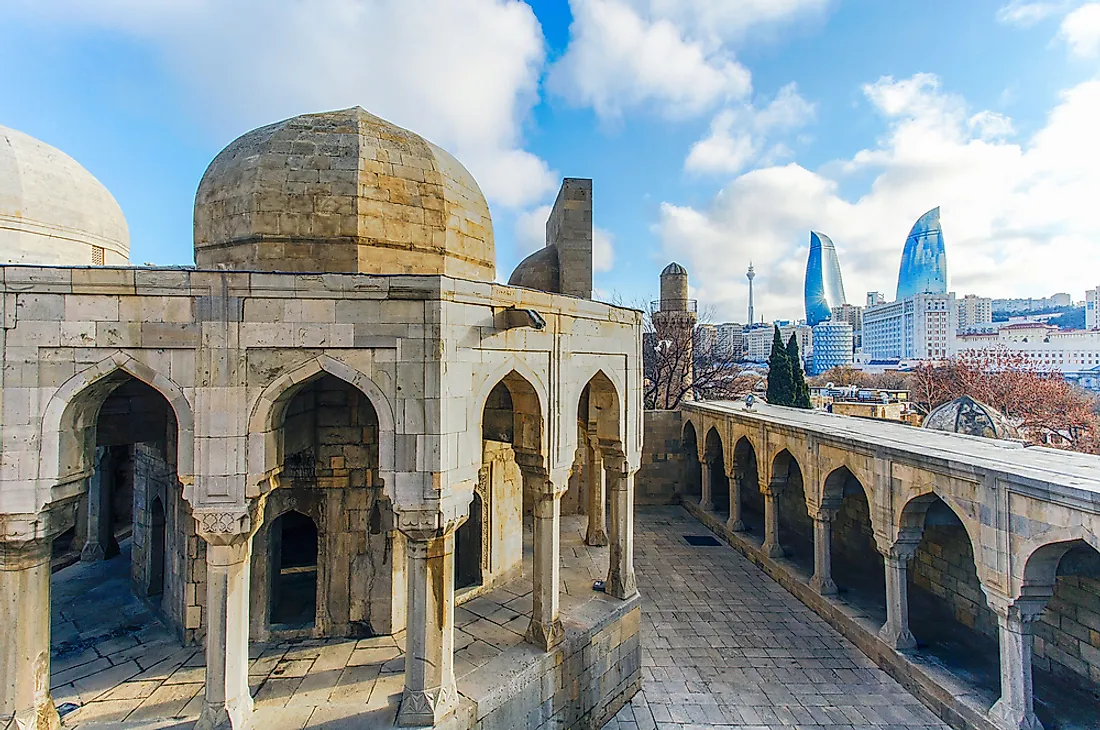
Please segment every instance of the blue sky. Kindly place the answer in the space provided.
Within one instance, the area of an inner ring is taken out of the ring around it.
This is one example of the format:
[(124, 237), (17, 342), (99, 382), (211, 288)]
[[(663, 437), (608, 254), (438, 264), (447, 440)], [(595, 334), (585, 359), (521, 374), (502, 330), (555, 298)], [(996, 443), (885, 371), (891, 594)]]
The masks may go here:
[(290, 115), (358, 104), (454, 151), (478, 178), (493, 208), (500, 279), (535, 245), (561, 175), (594, 178), (599, 293), (632, 304), (655, 298), (657, 272), (673, 258), (689, 268), (694, 293), (717, 320), (744, 320), (744, 271), (751, 258), (757, 267), (757, 310), (769, 319), (802, 317), (801, 290), (810, 227), (829, 234), (837, 244), (850, 302), (874, 288), (893, 296), (902, 244), (910, 225), (925, 210), (942, 205), (952, 290), (995, 296), (1039, 296), (1100, 285), (1100, 141), (1100, 1), (942, 0), (503, 0), (159, 0), (9, 0), (0, 7), (0, 65), (9, 70), (0, 100), (0, 122), (59, 147), (82, 163), (112, 191), (129, 220), (134, 263), (191, 264), (191, 209), (198, 180), (216, 152), (246, 130)]

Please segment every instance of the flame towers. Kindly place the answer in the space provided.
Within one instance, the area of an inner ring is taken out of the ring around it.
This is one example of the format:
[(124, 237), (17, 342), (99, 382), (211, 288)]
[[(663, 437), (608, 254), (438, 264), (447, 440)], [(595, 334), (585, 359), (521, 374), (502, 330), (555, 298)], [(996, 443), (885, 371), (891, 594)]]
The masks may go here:
[(947, 292), (947, 271), (945, 247), (940, 220), (940, 208), (936, 207), (920, 217), (911, 229), (903, 250), (897, 288), (896, 300), (902, 300), (921, 293), (943, 294)]
[(805, 299), (806, 323), (811, 327), (830, 318), (833, 307), (846, 303), (840, 267), (835, 247), (831, 239), (822, 233), (810, 231), (810, 248), (805, 277)]

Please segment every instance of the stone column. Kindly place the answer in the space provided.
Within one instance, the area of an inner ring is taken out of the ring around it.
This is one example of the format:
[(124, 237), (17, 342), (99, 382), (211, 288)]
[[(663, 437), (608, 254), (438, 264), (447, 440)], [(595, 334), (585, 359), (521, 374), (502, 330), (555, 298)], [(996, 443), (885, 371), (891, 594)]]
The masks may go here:
[(764, 499), (765, 513), (764, 517), (765, 523), (765, 534), (762, 550), (769, 558), (779, 558), (784, 556), (785, 552), (780, 544), (778, 518), (778, 497), (786, 483), (773, 479), (767, 486), (761, 489)]
[(50, 693), (50, 565), (52, 538), (15, 542), (0, 542), (0, 726), (17, 730), (57, 730), (61, 724)]
[(252, 728), (253, 704), (248, 685), (248, 651), (250, 564), (252, 536), (260, 520), (251, 520), (246, 512), (213, 512), (196, 510), (197, 533), (206, 543), (207, 591), (205, 652), (206, 658), (206, 676), (204, 702), (195, 730), (239, 730)]
[(88, 478), (87, 513), (87, 534), (80, 558), (82, 562), (92, 562), (104, 560), (108, 555), (113, 537), (111, 518), (111, 486), (110, 453), (105, 447), (98, 447), (96, 451), (96, 456), (92, 474)]
[(398, 528), (405, 537), (407, 584), (407, 620), (405, 666), (405, 683), (397, 723), (402, 726), (433, 726), (452, 713), (457, 706), (458, 697), (454, 674), (454, 558), (455, 530), (460, 523), (455, 519), (445, 519), (438, 511), (398, 511)]
[(810, 587), (821, 595), (831, 595), (837, 593), (837, 587), (831, 576), (831, 524), (835, 515), (835, 510), (820, 509), (813, 517), (814, 545), (814, 573), (810, 581)]
[(620, 599), (628, 599), (638, 593), (633, 560), (634, 472), (627, 467), (625, 459), (621, 459), (612, 469), (609, 476), (611, 503), (611, 542), (609, 572), (606, 582), (606, 590), (608, 594)]
[(892, 648), (899, 650), (910, 650), (916, 648), (916, 641), (909, 628), (907, 590), (907, 567), (917, 548), (917, 543), (898, 543), (883, 553), (886, 584), (886, 598), (887, 620), (879, 632), (879, 637)]
[(729, 482), (729, 516), (726, 526), (731, 532), (741, 532), (745, 530), (745, 526), (742, 519), (742, 508), (740, 495), (741, 489), (741, 480), (743, 476), (742, 471), (735, 466), (727, 475)]
[(559, 614), (560, 552), (560, 501), (563, 491), (558, 491), (548, 478), (542, 477), (535, 480), (537, 487), (534, 506), (533, 565), (533, 605), (531, 621), (526, 634), (527, 641), (547, 651), (557, 645), (564, 637), (564, 631)]
[(588, 522), (585, 543), (590, 546), (604, 546), (608, 544), (606, 517), (605, 470), (603, 456), (598, 437), (593, 436), (589, 439), (588, 452)]
[(705, 512), (711, 512), (713, 509), (711, 476), (709, 463), (704, 457), (700, 462), (701, 486), (701, 496), (699, 506)]
[(998, 618), (999, 631), (1001, 681), (1001, 696), (989, 712), (990, 719), (999, 727), (1009, 730), (1044, 730), (1034, 711), (1032, 669), (1032, 626), (1040, 617), (1047, 600), (1045, 596), (1041, 598), (1023, 598), (1008, 606), (993, 606)]

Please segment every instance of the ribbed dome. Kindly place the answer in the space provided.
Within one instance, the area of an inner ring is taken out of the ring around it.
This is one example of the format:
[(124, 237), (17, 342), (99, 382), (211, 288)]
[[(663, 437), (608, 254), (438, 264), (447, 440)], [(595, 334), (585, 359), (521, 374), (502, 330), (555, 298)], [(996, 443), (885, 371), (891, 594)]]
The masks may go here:
[(489, 208), (473, 177), (453, 156), (417, 135), (355, 107), (338, 111), (302, 115), (251, 131), (230, 144), (212, 162), (199, 185), (195, 206), (195, 259), (201, 269), (226, 264), (230, 269), (398, 274), (441, 274), (487, 282), (495, 279), (495, 253)]
[(923, 427), (929, 429), (997, 439), (1014, 439), (1019, 437), (1015, 426), (1001, 413), (995, 409), (968, 396), (962, 396), (933, 409), (924, 420)]
[(675, 262), (671, 262), (661, 273), (661, 276), (671, 275), (686, 276), (688, 271), (681, 265)]
[(82, 266), (97, 264), (129, 265), (129, 236), (127, 224), (119, 206), (107, 189), (79, 163), (61, 151), (21, 132), (0, 125), (0, 263)]

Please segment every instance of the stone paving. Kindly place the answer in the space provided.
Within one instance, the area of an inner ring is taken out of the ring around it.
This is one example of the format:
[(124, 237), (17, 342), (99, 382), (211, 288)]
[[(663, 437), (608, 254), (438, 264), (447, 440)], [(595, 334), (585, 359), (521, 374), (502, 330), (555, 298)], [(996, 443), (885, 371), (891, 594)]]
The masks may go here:
[(948, 727), (835, 630), (736, 551), (722, 543), (711, 547), (691, 547), (683, 535), (711, 535), (700, 523), (678, 507), (639, 509), (635, 522), (635, 562), (642, 603), (643, 690), (606, 726), (604, 730), (699, 730), (712, 727), (762, 730), (773, 728), (904, 728), (910, 730)]

